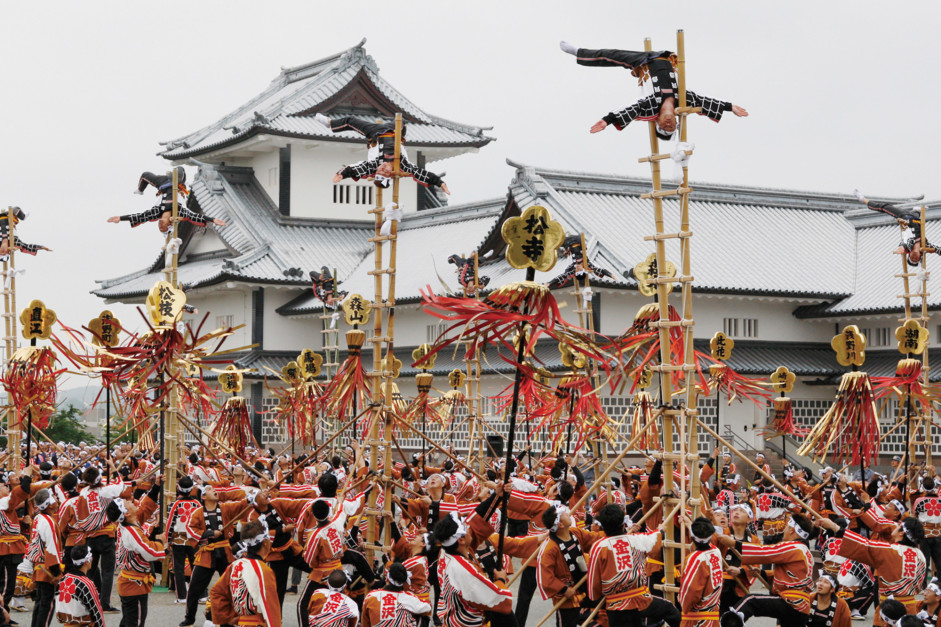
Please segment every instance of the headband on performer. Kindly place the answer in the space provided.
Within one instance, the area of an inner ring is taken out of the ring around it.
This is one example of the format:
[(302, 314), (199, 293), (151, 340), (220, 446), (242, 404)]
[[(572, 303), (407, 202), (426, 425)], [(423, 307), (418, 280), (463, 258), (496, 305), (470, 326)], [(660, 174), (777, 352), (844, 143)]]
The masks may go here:
[(120, 523), (124, 521), (128, 511), (123, 499), (121, 498), (115, 498), (113, 501), (121, 513), (117, 521), (116, 522)]
[(787, 524), (792, 528), (793, 528), (799, 537), (805, 540), (810, 537), (810, 533), (804, 530), (797, 524), (793, 518), (789, 518)]
[(265, 530), (254, 537), (243, 540), (247, 547), (257, 546), (263, 543), (269, 536), (267, 530)]
[(926, 590), (931, 590), (935, 595), (941, 596), (941, 585), (939, 585), (939, 580), (937, 577), (933, 577), (926, 587)]
[(901, 621), (901, 617), (897, 620), (892, 619), (885, 614), (880, 607), (879, 614), (883, 621), (890, 627), (900, 627)]
[(34, 506), (38, 511), (43, 511), (47, 508), (55, 503), (56, 501), (54, 494), (50, 491), (48, 498), (42, 503), (36, 504)]
[(459, 539), (467, 534), (467, 527), (461, 520), (456, 512), (451, 512), (450, 516), (457, 524), (457, 528), (453, 535), (445, 540), (441, 541), (441, 545), (446, 547), (454, 545)]
[(388, 574), (388, 581), (394, 586), (399, 587), (403, 587), (411, 582), (411, 573), (405, 568), (405, 575), (406, 575), (404, 580), (398, 580), (394, 578), (391, 571)]
[(247, 551), (247, 546), (244, 542), (240, 541), (236, 542), (233, 548), (233, 553), (236, 558), (242, 558)]
[(330, 584), (328, 579), (327, 583), (327, 588), (332, 592), (342, 592), (344, 588), (352, 582), (350, 575), (344, 570), (342, 570), (346, 578), (345, 583), (339, 587), (334, 587)]
[(730, 506), (729, 512), (730, 516), (732, 512), (737, 509), (740, 509), (746, 513), (750, 520), (754, 518), (753, 510), (748, 505), (741, 503)]
[(75, 567), (80, 567), (92, 561), (93, 557), (92, 552), (86, 545), (86, 554), (82, 559), (78, 560), (72, 558), (72, 562)]
[(897, 499), (894, 499), (890, 501), (900, 513), (903, 514), (907, 511), (903, 503)]
[(831, 585), (832, 591), (838, 590), (839, 586), (837, 579), (834, 575), (824, 572), (820, 574), (820, 579), (826, 579)]
[(569, 508), (563, 505), (556, 505), (556, 516), (554, 524), (551, 526), (550, 531), (554, 533), (558, 531), (562, 516), (566, 513), (570, 512)]
[[(712, 535), (708, 536), (709, 537), (702, 538), (694, 534), (690, 528), (690, 534), (692, 538), (696, 543), (701, 544), (709, 544), (711, 541)], [(718, 529), (714, 527), (714, 532), (719, 533)]]

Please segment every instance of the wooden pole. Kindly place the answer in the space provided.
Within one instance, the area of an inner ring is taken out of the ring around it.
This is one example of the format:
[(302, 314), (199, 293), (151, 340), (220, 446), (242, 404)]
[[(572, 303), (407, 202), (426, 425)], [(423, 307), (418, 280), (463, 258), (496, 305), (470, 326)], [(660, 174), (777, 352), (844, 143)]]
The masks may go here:
[(816, 518), (820, 519), (825, 518), (819, 513), (795, 495), (786, 487), (752, 461), (726, 440), (719, 435), (716, 431), (696, 417), (695, 420), (702, 429), (711, 435), (720, 443), (733, 452), (755, 470), (763, 477), (767, 479), (780, 490)]
[[(18, 348), (16, 297), (16, 286), (14, 257), (15, 249), (15, 210), (13, 206), (9, 206), (7, 212), (8, 234), (8, 260), (3, 264), (4, 282), (9, 281), (9, 287), (3, 289), (5, 309), (4, 314), (6, 334), (5, 338), (6, 356), (6, 363), (9, 364)], [(7, 459), (6, 468), (16, 470), (15, 462), (18, 458), (21, 438), (21, 430), (19, 413), (13, 406), (12, 394), (7, 393), (8, 405), (12, 411), (7, 411), (7, 429), (8, 449), (12, 453)]]

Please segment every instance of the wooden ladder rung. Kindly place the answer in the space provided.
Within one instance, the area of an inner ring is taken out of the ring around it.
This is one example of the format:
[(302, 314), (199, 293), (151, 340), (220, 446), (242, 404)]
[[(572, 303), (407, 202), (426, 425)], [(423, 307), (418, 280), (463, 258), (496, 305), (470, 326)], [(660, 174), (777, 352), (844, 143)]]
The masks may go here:
[(921, 293), (908, 293), (906, 294), (901, 294), (896, 296), (899, 298), (903, 298), (920, 297), (924, 296), (926, 298), (930, 296), (932, 294), (928, 293), (923, 294)]
[(683, 283), (687, 283), (695, 281), (693, 276), (679, 276), (677, 277), (658, 277), (648, 280), (649, 283), (660, 284)]
[(375, 243), (379, 243), (389, 241), (393, 241), (397, 239), (397, 235), (380, 235), (378, 236), (369, 237), (367, 241)]
[(687, 115), (693, 113), (701, 113), (703, 107), (693, 107), (687, 106), (685, 107), (676, 107), (674, 112), (678, 115)]
[(369, 371), (365, 373), (365, 376), (374, 378), (377, 377), (383, 378), (386, 377), (392, 377), (394, 373), (390, 371)]
[(659, 233), (657, 234), (644, 236), (644, 241), (655, 241), (673, 239), (685, 239), (693, 236), (693, 231), (680, 231), (675, 233)]
[[(672, 153), (662, 153), (639, 158), (638, 161), (639, 163), (660, 161), (672, 158)], [(690, 150), (683, 151), (688, 155), (692, 155), (694, 151)]]
[(688, 365), (684, 364), (680, 365), (666, 364), (667, 365), (662, 364), (649, 366), (649, 370), (656, 372), (667, 372), (690, 371), (698, 370), (696, 365)]
[(390, 342), (394, 339), (388, 336), (382, 336), (378, 337), (370, 337), (365, 341), (372, 343), (377, 343)]
[(640, 195), (642, 199), (660, 198), (683, 195), (691, 192), (693, 188), (683, 187), (670, 190), (658, 190)]
[(662, 546), (669, 548), (681, 548), (688, 547), (689, 545), (674, 541), (664, 540), (662, 542)]
[(386, 274), (393, 275), (395, 274), (396, 270), (392, 268), (384, 268), (386, 269), (375, 270), (371, 270), (366, 274), (373, 276)]
[(386, 308), (395, 307), (395, 301), (390, 302), (384, 301), (380, 303), (374, 302), (370, 304), (374, 309), (381, 308)]
[[(899, 274), (895, 274), (894, 277), (897, 278), (916, 277), (917, 275), (921, 273), (903, 273)], [(925, 271), (926, 276), (930, 276), (930, 272)]]
[(694, 327), (694, 320), (682, 320), (678, 321), (664, 320), (656, 320), (648, 323), (648, 327), (655, 328), (690, 327)]

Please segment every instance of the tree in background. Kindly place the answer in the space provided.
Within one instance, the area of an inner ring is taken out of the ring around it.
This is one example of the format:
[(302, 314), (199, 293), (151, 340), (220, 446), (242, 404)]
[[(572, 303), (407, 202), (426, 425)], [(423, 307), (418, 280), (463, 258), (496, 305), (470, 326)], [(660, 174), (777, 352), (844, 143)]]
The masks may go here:
[[(83, 441), (90, 443), (100, 441), (86, 430), (82, 420), (81, 410), (69, 404), (67, 408), (61, 408), (51, 420), (48, 428), (43, 431), (54, 442), (77, 443)], [(38, 434), (34, 434), (34, 441), (44, 441)]]

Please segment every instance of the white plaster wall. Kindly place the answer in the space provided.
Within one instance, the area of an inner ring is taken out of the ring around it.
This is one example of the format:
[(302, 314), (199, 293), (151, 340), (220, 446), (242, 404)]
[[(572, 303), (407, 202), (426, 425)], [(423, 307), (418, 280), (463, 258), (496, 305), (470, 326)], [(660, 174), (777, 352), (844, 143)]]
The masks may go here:
[(270, 151), (258, 154), (251, 160), (250, 165), (254, 170), (256, 178), (262, 187), (277, 206), (280, 192), (280, 157), (279, 148), (273, 147)]
[(200, 323), (207, 312), (209, 316), (202, 330), (202, 334), (218, 329), (221, 323), (219, 317), (232, 315), (232, 326), (247, 325), (234, 332), (233, 336), (227, 338), (220, 350), (227, 350), (244, 346), (251, 344), (251, 297), (250, 290), (242, 286), (237, 286), (232, 288), (220, 287), (195, 290), (187, 294), (188, 302), (198, 308), (197, 315), (185, 315), (184, 320), (192, 323), (194, 327)]
[(321, 346), (320, 320), (315, 318), (289, 318), (278, 315), (275, 310), (286, 303), (297, 295), (297, 290), (280, 289), (269, 286), (264, 289), (264, 307), (263, 350), (286, 350), (299, 352), (305, 348), (319, 350)]
[(189, 256), (194, 255), (228, 250), (221, 239), (213, 229), (207, 229), (202, 234), (192, 239), (186, 247), (183, 261), (184, 263)]

